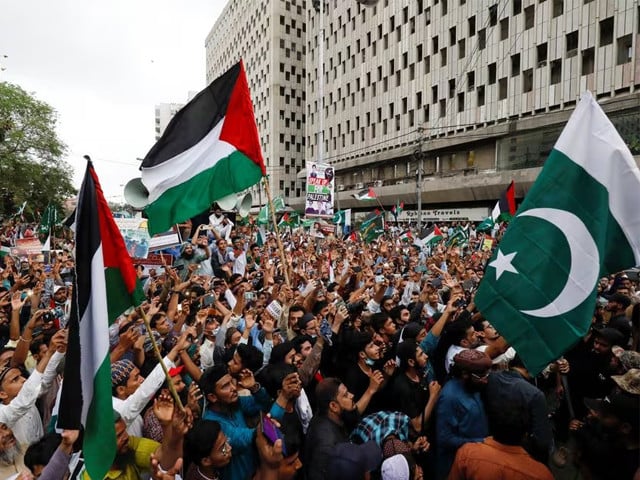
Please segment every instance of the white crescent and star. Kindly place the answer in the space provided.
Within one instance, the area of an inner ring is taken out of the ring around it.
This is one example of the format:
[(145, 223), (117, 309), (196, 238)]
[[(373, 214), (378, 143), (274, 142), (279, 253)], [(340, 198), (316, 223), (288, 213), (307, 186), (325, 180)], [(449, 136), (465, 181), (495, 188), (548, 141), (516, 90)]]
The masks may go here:
[[(558, 316), (571, 311), (583, 302), (591, 294), (599, 276), (600, 262), (598, 250), (593, 238), (584, 224), (577, 216), (567, 211), (553, 208), (537, 208), (522, 212), (519, 216), (535, 217), (550, 223), (560, 230), (565, 237), (569, 246), (570, 254), (570, 265), (566, 283), (556, 298), (543, 307), (532, 310), (520, 310), (525, 314), (536, 317), (547, 318)], [(518, 274), (517, 269), (511, 264), (518, 252), (504, 254), (498, 249), (497, 257), (488, 265), (496, 269), (496, 281), (506, 272)]]

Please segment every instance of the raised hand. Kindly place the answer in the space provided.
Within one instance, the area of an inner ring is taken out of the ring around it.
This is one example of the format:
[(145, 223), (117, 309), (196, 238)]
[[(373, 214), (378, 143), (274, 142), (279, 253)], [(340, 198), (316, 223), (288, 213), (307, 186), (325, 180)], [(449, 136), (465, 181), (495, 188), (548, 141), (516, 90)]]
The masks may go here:
[(154, 413), (161, 425), (166, 426), (171, 424), (173, 418), (175, 406), (174, 401), (171, 395), (167, 389), (163, 389), (159, 396), (154, 400), (153, 409)]

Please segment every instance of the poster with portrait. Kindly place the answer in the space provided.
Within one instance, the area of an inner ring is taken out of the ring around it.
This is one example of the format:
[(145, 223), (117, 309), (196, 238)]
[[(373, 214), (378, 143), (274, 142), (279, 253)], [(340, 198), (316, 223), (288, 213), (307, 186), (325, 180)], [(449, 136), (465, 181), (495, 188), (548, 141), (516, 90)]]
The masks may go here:
[(305, 214), (308, 216), (328, 216), (333, 217), (334, 213), (334, 206), (333, 206), (335, 182), (334, 175), (334, 169), (331, 165), (312, 162), (307, 162), (306, 168), (307, 172)]

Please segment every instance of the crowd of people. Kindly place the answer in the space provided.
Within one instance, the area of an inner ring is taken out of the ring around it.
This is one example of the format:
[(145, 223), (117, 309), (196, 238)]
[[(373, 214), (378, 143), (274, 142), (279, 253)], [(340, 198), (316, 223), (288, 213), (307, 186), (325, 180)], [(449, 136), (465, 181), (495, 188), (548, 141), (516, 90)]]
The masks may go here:
[[(474, 305), (474, 295), (492, 252), (481, 248), (484, 238), (470, 225), (468, 242), (450, 245), (446, 238), (424, 249), (405, 241), (404, 228), (391, 228), (369, 245), (353, 236), (315, 238), (301, 228), (281, 232), (281, 244), (271, 232), (262, 244), (253, 225), (236, 225), (217, 211), (210, 224), (186, 225), (185, 241), (174, 261), (157, 268), (135, 265), (147, 301), (123, 313), (110, 328), (113, 415), (118, 451), (106, 479), (212, 480), (361, 479), (405, 480), (432, 479), (551, 479), (553, 472), (574, 469), (585, 479), (640, 479), (640, 355), (638, 351), (640, 312), (638, 281), (622, 272), (600, 279), (591, 330), (583, 339), (534, 378), (517, 353)], [(58, 240), (50, 258), (3, 256), (0, 261), (0, 478), (86, 479), (80, 432), (55, 428), (74, 278), (73, 240)], [(13, 219), (5, 221), (0, 241), (5, 248), (36, 229)], [(161, 367), (150, 337), (155, 339), (168, 374)]]

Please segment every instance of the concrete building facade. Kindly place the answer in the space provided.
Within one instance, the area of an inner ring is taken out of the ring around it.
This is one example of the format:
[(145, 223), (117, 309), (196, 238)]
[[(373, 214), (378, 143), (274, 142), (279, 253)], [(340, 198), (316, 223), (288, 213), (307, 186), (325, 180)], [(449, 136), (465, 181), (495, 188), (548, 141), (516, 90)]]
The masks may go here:
[(167, 126), (170, 121), (173, 117), (184, 105), (177, 103), (160, 103), (155, 106), (155, 138), (157, 142), (160, 138)]
[[(304, 0), (229, 0), (221, 15), (212, 28), (206, 39), (206, 74), (208, 84), (242, 58), (245, 65), (272, 193), (286, 198), (301, 197), (304, 191), (304, 180), (298, 179), (297, 174), (304, 166), (305, 144), (305, 67), (306, 13)], [(254, 205), (267, 201), (260, 187), (254, 189)]]
[[(423, 209), (451, 206), (487, 206), (494, 202), (510, 181), (515, 179), (518, 197), (522, 197), (533, 182), (583, 90), (591, 90), (637, 156), (640, 151), (640, 0), (380, 0), (375, 7), (365, 7), (349, 0), (328, 0), (324, 26), (324, 157), (335, 167), (340, 208), (362, 206), (350, 194), (372, 185), (383, 204), (391, 206), (400, 199), (409, 210), (417, 204), (417, 172), (422, 164), (423, 180), (421, 185)], [(306, 74), (306, 158), (317, 158), (319, 110), (318, 93), (319, 15), (307, 1)], [(291, 199), (292, 206), (301, 207), (303, 199)]]

